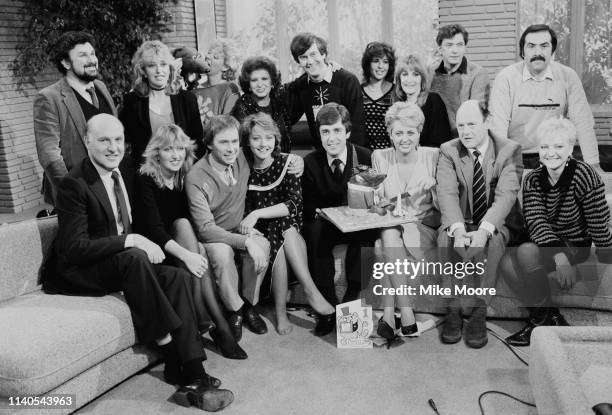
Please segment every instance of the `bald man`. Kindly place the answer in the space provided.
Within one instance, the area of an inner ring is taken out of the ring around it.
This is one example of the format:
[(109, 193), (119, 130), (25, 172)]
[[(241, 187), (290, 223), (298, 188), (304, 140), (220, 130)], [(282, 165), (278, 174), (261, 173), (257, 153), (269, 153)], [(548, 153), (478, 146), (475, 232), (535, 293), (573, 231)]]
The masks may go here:
[(92, 117), (87, 124), (85, 141), (88, 157), (78, 164), (59, 182), (56, 208), (58, 213), (59, 227), (56, 243), (55, 273), (43, 277), (43, 286), (46, 292), (72, 295), (101, 296), (122, 290), (131, 313), (136, 333), (142, 343), (157, 343), (166, 359), (164, 375), (167, 382), (181, 386), (173, 398), (183, 406), (195, 405), (204, 410), (217, 411), (233, 402), (233, 393), (228, 390), (217, 389), (221, 382), (205, 372), (202, 364), (205, 354), (197, 329), (189, 275), (185, 270), (161, 264), (165, 255), (160, 247), (143, 236), (132, 232), (131, 210), (134, 173), (124, 166), (120, 166), (124, 153), (124, 136), (122, 123), (112, 115), (100, 114)]

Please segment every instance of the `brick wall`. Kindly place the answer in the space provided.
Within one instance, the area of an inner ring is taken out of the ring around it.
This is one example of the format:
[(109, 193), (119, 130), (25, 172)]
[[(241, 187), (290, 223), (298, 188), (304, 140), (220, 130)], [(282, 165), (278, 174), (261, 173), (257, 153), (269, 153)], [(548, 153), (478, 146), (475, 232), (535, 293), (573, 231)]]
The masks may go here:
[[(18, 92), (9, 66), (16, 55), (15, 47), (23, 37), (26, 26), (21, 16), (24, 7), (31, 3), (27, 0), (0, 0), (0, 103), (0, 176), (0, 213), (16, 213), (43, 204), (40, 192), (40, 186), (42, 179), (42, 170), (39, 165), (35, 146), (32, 119), (32, 102), (37, 91), (57, 81), (60, 76), (56, 69), (50, 68), (40, 74), (37, 78), (34, 86), (29, 85)], [(174, 17), (173, 32), (166, 34), (163, 39), (170, 45), (180, 44), (192, 47), (196, 47), (196, 38), (193, 0), (178, 0), (177, 4), (170, 7)]]

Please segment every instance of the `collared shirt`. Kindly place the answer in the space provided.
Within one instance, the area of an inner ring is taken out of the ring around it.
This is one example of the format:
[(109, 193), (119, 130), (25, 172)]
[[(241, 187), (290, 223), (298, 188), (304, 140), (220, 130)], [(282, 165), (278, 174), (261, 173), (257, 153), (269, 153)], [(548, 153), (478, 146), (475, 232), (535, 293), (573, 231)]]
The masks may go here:
[[(326, 64), (326, 72), (322, 80), (330, 84), (333, 76), (333, 73), (330, 64)], [(309, 82), (313, 81), (311, 82), (317, 83), (321, 82), (321, 81), (317, 82), (311, 79), (309, 75), (307, 78), (308, 83)]]
[(346, 146), (345, 149), (337, 156), (339, 157), (330, 157), (328, 153), (327, 156), (327, 162), (330, 168), (333, 172), (333, 162), (335, 158), (339, 159), (341, 160), (343, 164), (343, 168), (347, 167), (346, 166), (348, 152)]
[(528, 67), (529, 66), (525, 63), (523, 67), (522, 77), (522, 81), (525, 82), (529, 80), (533, 80), (538, 82), (543, 80), (546, 79), (554, 80), (554, 77), (550, 67), (550, 65), (548, 65), (546, 69), (543, 74), (542, 74), (537, 78), (529, 72)]
[(117, 228), (118, 235), (123, 234), (123, 225), (119, 219), (118, 204), (114, 190), (114, 182), (111, 176), (114, 170), (119, 174), (121, 187), (124, 194), (124, 196), (127, 205), (130, 223), (132, 223), (132, 211), (127, 191), (124, 182), (118, 167), (112, 171), (109, 171), (99, 166), (93, 161), (92, 162), (102, 181), (109, 199)]
[(76, 91), (88, 102), (93, 105), (92, 98), (87, 90), (92, 87), (95, 87), (93, 81), (91, 81), (87, 84), (83, 84), (69, 77), (66, 77), (66, 80), (71, 87)]
[[(227, 169), (228, 165), (218, 162), (212, 154), (212, 152), (205, 157), (208, 157), (209, 162), (215, 172), (222, 180), (226, 185), (231, 186), (232, 184), (228, 178)], [(235, 178), (236, 172), (236, 162), (230, 166), (232, 167), (232, 173)]]
[(480, 163), (482, 167), (483, 163), (483, 158), (487, 151), (489, 146), (489, 139), (487, 136), (487, 139), (480, 145), (475, 148), (467, 149), (468, 153), (469, 153), (472, 160), (473, 162), (474, 160), (474, 156), (473, 152), (477, 149), (480, 154), (478, 160)]
[[(457, 68), (453, 70), (451, 69), (450, 74), (458, 73), (461, 74), (467, 74), (467, 59), (464, 55), (461, 62)], [(435, 72), (441, 74), (449, 74), (444, 64), (444, 63), (443, 59)]]

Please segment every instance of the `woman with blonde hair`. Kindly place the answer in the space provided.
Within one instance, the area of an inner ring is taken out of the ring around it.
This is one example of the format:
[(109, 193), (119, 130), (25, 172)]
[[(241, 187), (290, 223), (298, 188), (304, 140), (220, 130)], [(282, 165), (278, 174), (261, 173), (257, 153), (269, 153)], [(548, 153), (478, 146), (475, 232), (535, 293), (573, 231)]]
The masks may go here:
[(449, 120), (445, 104), (440, 96), (436, 93), (430, 91), (430, 75), (425, 66), (418, 56), (412, 54), (407, 57), (399, 60), (395, 74), (395, 101), (402, 101), (417, 104), (421, 109), (424, 115), (425, 119), (420, 136), (420, 145), (430, 147), (435, 147), (439, 148), (442, 143), (448, 141), (452, 138)]
[[(211, 276), (208, 262), (204, 248), (199, 243), (189, 220), (188, 202), (184, 188), (185, 176), (195, 160), (193, 141), (189, 139), (179, 126), (172, 124), (167, 124), (159, 127), (147, 145), (143, 155), (144, 162), (139, 171), (134, 219), (136, 229), (161, 247), (169, 256), (165, 259), (169, 264), (184, 267), (192, 274), (194, 301), (200, 331), (204, 332), (210, 329), (210, 335), (225, 357), (236, 359), (246, 359), (247, 355), (234, 340), (216, 294), (216, 288)], [(208, 312), (212, 315), (214, 324), (212, 329)]]
[(132, 63), (134, 80), (132, 90), (124, 96), (123, 105), (119, 114), (119, 118), (125, 127), (125, 141), (131, 145), (131, 156), (138, 166), (143, 160), (143, 153), (151, 136), (156, 132), (159, 126), (171, 123), (180, 126), (190, 139), (198, 146), (196, 150), (198, 157), (204, 149), (202, 146), (203, 132), (196, 100), (192, 94), (182, 90), (179, 75), (180, 68), (165, 44), (157, 40), (144, 42), (133, 56)]

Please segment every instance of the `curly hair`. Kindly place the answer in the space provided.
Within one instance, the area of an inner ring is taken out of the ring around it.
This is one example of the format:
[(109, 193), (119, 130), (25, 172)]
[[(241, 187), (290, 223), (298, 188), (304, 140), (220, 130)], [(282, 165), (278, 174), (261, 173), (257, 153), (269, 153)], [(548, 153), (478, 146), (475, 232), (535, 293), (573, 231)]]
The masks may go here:
[(425, 117), (419, 106), (415, 104), (406, 102), (398, 101), (393, 104), (387, 111), (385, 115), (385, 126), (390, 136), (391, 134), (391, 128), (394, 122), (398, 121), (406, 123), (410, 123), (416, 125), (418, 131), (421, 133), (425, 121)]
[(244, 154), (248, 161), (252, 164), (254, 157), (251, 149), (249, 143), (254, 127), (259, 126), (264, 132), (273, 134), (275, 138), (275, 147), (272, 153), (272, 157), (278, 156), (281, 152), (281, 135), (278, 127), (270, 115), (262, 112), (259, 112), (254, 114), (247, 116), (242, 123), (240, 127), (240, 143)]
[(571, 148), (573, 148), (577, 140), (577, 131), (575, 125), (568, 119), (561, 117), (557, 118), (551, 118), (547, 119), (540, 124), (536, 131), (536, 137), (538, 144), (543, 138), (556, 137), (566, 137)]
[(168, 63), (170, 71), (167, 85), (165, 89), (166, 94), (171, 95), (177, 94), (181, 88), (179, 74), (180, 68), (176, 67), (175, 60), (171, 53), (169, 48), (165, 44), (158, 40), (145, 41), (136, 51), (132, 59), (132, 67), (134, 79), (133, 84), (133, 88), (140, 96), (148, 96), (150, 89), (146, 76), (145, 69), (146, 65), (150, 63), (155, 57)]
[(425, 102), (429, 92), (429, 85), (430, 77), (426, 67), (418, 56), (414, 54), (410, 54), (409, 56), (400, 60), (395, 75), (395, 81), (396, 85), (395, 90), (395, 99), (401, 101), (406, 101), (407, 96), (401, 85), (401, 74), (413, 71), (417, 72), (421, 77), (421, 91), (417, 99), (417, 105), (422, 106)]
[(234, 41), (227, 38), (218, 38), (209, 45), (208, 54), (209, 54), (214, 50), (220, 49), (223, 54), (224, 64), (227, 68), (222, 71), (222, 79), (226, 81), (231, 81), (235, 80), (237, 71), (239, 66), (239, 57), (240, 53)]
[(164, 188), (164, 179), (161, 166), (159, 162), (159, 154), (162, 149), (168, 146), (181, 146), (185, 148), (185, 159), (179, 171), (174, 174), (174, 184), (176, 189), (183, 190), (184, 178), (196, 159), (195, 152), (195, 144), (183, 131), (178, 125), (172, 124), (167, 124), (159, 127), (148, 143), (143, 154), (144, 162), (139, 170), (139, 174), (151, 176), (159, 188)]
[(243, 93), (250, 93), (250, 77), (253, 72), (257, 70), (266, 70), (270, 76), (272, 88), (270, 95), (275, 95), (281, 84), (281, 75), (273, 61), (267, 57), (261, 56), (255, 56), (257, 57), (252, 57), (245, 60), (242, 66), (240, 75), (238, 79)]
[(69, 60), (69, 53), (76, 45), (90, 43), (95, 50), (96, 46), (94, 37), (89, 33), (81, 31), (69, 31), (62, 34), (54, 46), (54, 53), (52, 61), (60, 72), (65, 75), (67, 73), (67, 69), (63, 66), (62, 61), (65, 60)]
[(374, 58), (387, 58), (389, 63), (389, 69), (384, 79), (389, 82), (393, 83), (393, 80), (395, 71), (396, 57), (394, 48), (387, 43), (375, 41), (377, 42), (372, 42), (367, 45), (362, 56), (361, 65), (365, 82), (369, 84), (371, 77), (371, 64)]

